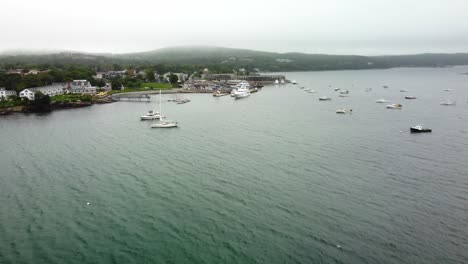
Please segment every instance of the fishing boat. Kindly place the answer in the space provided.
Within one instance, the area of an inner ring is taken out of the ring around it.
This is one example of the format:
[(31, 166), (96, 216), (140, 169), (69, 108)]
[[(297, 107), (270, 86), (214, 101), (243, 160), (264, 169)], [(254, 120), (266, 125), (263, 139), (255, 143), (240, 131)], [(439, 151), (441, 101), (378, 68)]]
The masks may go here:
[(432, 132), (432, 129), (423, 127), (424, 126), (418, 125), (417, 126), (411, 127), (410, 128), (410, 132), (413, 133), (427, 133)]
[(323, 96), (319, 97), (319, 100), (322, 101), (326, 101), (331, 100), (331, 98), (327, 96)]
[(389, 109), (402, 109), (402, 105), (400, 104), (389, 104), (391, 105), (387, 105), (386, 108)]
[(381, 98), (382, 99), (379, 99), (375, 102), (378, 103), (387, 103), (389, 102), (385, 99)]
[(405, 96), (405, 99), (416, 99), (416, 97), (414, 96)]
[[(151, 124), (151, 128), (171, 128), (178, 127), (178, 122), (176, 121), (166, 120), (162, 120), (166, 117), (160, 119), (160, 122)], [(161, 89), (160, 92), (160, 101), (159, 108), (160, 106), (159, 113), (163, 112), (161, 110), (162, 106), (161, 99), (162, 95), (161, 94)]]

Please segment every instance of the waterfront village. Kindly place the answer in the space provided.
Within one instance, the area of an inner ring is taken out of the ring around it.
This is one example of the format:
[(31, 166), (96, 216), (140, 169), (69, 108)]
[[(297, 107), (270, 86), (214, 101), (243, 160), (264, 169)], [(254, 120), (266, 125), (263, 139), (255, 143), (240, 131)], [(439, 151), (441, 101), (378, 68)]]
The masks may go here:
[[(253, 91), (266, 85), (277, 83), (284, 83), (289, 82), (284, 75), (269, 75), (257, 73), (247, 73), (243, 68), (234, 73), (228, 74), (211, 73), (207, 67), (198, 74), (176, 73), (168, 72), (161, 75), (153, 71), (154, 77), (148, 78), (148, 71), (138, 71), (131, 68), (126, 70), (97, 72), (92, 77), (103, 85), (93, 86), (89, 80), (74, 80), (17, 90), (0, 87), (0, 114), (7, 114), (13, 112), (33, 112), (30, 107), (25, 106), (34, 104), (40, 94), (39, 98), (48, 97), (52, 108), (70, 108), (88, 106), (94, 103), (109, 103), (117, 101), (118, 95), (136, 93), (141, 94), (145, 92), (151, 93), (163, 89), (170, 93), (212, 93), (215, 97), (229, 94), (234, 87), (240, 83), (248, 83)], [(120, 82), (112, 82), (118, 78), (138, 78), (145, 81), (138, 89), (126, 87)], [(47, 73), (48, 71), (13, 69), (3, 72), (7, 75), (17, 75), (22, 77)]]

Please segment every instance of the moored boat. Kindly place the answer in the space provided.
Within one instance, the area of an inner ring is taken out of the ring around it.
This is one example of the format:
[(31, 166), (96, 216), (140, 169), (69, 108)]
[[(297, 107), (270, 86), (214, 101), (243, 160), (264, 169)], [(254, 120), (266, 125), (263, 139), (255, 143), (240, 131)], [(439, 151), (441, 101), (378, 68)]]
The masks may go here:
[(379, 99), (375, 102), (378, 103), (387, 103), (389, 102), (385, 99), (381, 98), (382, 99)]
[(386, 108), (389, 109), (402, 109), (402, 105), (400, 104), (389, 104), (391, 105), (387, 105)]
[(326, 101), (331, 100), (331, 98), (327, 96), (323, 96), (319, 97), (319, 100), (322, 101)]
[(456, 102), (451, 100), (448, 100), (441, 102), (440, 105), (456, 105)]
[(410, 132), (413, 133), (427, 133), (432, 132), (432, 129), (428, 128), (424, 128), (424, 127), (420, 125), (416, 125), (418, 126), (410, 127)]
[(344, 109), (337, 109), (336, 112), (338, 114), (345, 114), (346, 113), (346, 109), (342, 108)]
[(416, 97), (414, 96), (405, 96), (405, 99), (416, 99)]
[(149, 110), (147, 113), (141, 116), (140, 115), (140, 120), (144, 121), (145, 120), (152, 120), (161, 119), (161, 117), (164, 118), (164, 116), (161, 116), (159, 112), (154, 112), (154, 110)]

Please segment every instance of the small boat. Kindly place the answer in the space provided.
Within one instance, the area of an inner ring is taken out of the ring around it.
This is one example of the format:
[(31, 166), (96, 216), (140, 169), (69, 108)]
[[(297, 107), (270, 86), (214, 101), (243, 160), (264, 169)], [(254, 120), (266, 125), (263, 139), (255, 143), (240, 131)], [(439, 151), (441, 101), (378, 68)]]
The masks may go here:
[(345, 114), (346, 113), (346, 109), (342, 108), (344, 109), (340, 109), (336, 110), (336, 113), (339, 114)]
[(349, 91), (347, 90), (345, 91), (341, 91), (340, 94), (349, 94)]
[(440, 105), (456, 105), (456, 102), (451, 100), (448, 100), (441, 102)]
[(319, 97), (319, 100), (322, 101), (326, 101), (331, 100), (331, 98), (327, 96), (323, 96)]
[(279, 80), (277, 78), (274, 82), (275, 85), (278, 85), (279, 84)]
[(297, 82), (296, 80), (292, 80), (291, 82), (294, 86), (295, 84), (296, 86)]
[(339, 88), (334, 88), (334, 91), (339, 91), (341, 89)]
[(159, 112), (154, 112), (153, 110), (149, 110), (147, 113), (141, 116), (140, 115), (140, 120), (144, 121), (145, 120), (150, 120), (161, 119), (161, 117), (164, 118), (164, 116), (161, 116)]
[(370, 88), (366, 88), (365, 91), (368, 92), (372, 91), (374, 89)]
[[(178, 123), (177, 121), (173, 121), (167, 120), (161, 121), (166, 117), (162, 117), (161, 119), (160, 117), (160, 122), (151, 124), (150, 128), (171, 128), (178, 127)], [(161, 98), (161, 89), (160, 91), (160, 103), (159, 107), (160, 107), (159, 111), (161, 114), (161, 105), (162, 107)]]
[(401, 89), (400, 92), (408, 92), (408, 90), (406, 89)]
[(405, 99), (416, 99), (416, 97), (414, 96), (405, 96)]
[(314, 90), (309, 90), (308, 93), (316, 93), (316, 91)]
[(389, 109), (402, 109), (402, 105), (400, 104), (389, 104), (391, 105), (387, 105), (386, 108)]
[(389, 102), (385, 99), (381, 98), (382, 99), (379, 99), (375, 102), (378, 103), (387, 103)]
[(388, 86), (386, 85), (381, 86), (384, 88), (388, 88)]
[(349, 97), (349, 95), (347, 94), (340, 94), (337, 96), (342, 97)]
[(304, 91), (308, 92), (309, 91), (312, 89), (304, 89)]
[(285, 84), (285, 80), (283, 79), (281, 79), (280, 84), (284, 85)]
[(454, 90), (450, 88), (446, 88), (446, 89), (443, 90), (445, 91), (452, 91)]
[(302, 86), (301, 85), (300, 89), (304, 89), (306, 87)]
[(422, 127), (424, 126), (418, 125), (417, 126), (411, 127), (410, 128), (410, 132), (413, 133), (427, 133), (432, 132), (432, 129), (426, 128)]

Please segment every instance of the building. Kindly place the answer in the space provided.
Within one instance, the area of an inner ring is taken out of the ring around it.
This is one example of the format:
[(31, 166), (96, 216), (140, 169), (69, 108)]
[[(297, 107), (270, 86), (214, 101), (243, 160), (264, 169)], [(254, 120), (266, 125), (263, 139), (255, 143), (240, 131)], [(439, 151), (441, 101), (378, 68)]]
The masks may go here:
[(67, 85), (67, 89), (70, 93), (81, 94), (96, 94), (96, 87), (91, 86), (90, 82), (86, 80), (72, 80), (74, 81), (68, 83)]
[(15, 96), (17, 94), (16, 91), (12, 90), (7, 90), (4, 88), (0, 88), (0, 99), (9, 97), (11, 96)]
[(40, 87), (32, 88), (28, 88), (21, 91), (19, 95), (20, 98), (26, 98), (30, 100), (34, 100), (35, 96), (35, 94), (39, 91), (45, 95), (52, 96), (54, 96), (64, 94), (65, 91), (64, 84), (58, 83), (53, 83), (55, 84)]

